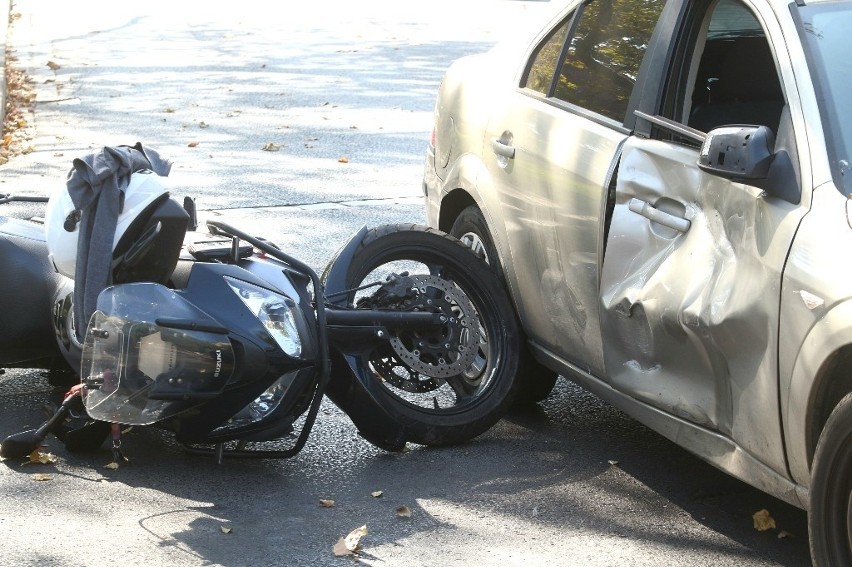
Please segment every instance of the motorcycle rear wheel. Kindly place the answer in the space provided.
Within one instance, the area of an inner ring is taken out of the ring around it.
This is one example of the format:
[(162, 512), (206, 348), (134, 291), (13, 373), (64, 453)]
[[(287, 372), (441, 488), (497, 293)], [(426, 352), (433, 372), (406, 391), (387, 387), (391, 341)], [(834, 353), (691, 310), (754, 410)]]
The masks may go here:
[[(478, 436), (497, 422), (510, 408), (518, 391), (517, 369), (521, 342), (518, 322), (504, 286), (496, 273), (457, 239), (431, 228), (413, 225), (391, 225), (376, 228), (368, 233), (353, 256), (346, 277), (347, 289), (354, 289), (373, 283), (383, 283), (391, 273), (435, 276), (449, 283), (453, 294), (460, 292), (470, 303), (461, 298), (457, 306), (460, 313), (470, 313), (470, 304), (475, 311), (470, 329), (479, 334), (478, 350), (472, 362), (459, 373), (451, 376), (425, 376), (422, 370), (429, 365), (421, 364), (420, 370), (412, 368), (410, 352), (399, 357), (387, 344), (361, 359), (362, 369), (376, 380), (377, 387), (372, 390), (383, 406), (405, 429), (408, 441), (428, 445), (445, 445), (463, 442)], [(347, 300), (352, 307), (362, 298), (376, 292), (373, 288), (351, 293)], [(443, 292), (435, 291), (439, 302)]]

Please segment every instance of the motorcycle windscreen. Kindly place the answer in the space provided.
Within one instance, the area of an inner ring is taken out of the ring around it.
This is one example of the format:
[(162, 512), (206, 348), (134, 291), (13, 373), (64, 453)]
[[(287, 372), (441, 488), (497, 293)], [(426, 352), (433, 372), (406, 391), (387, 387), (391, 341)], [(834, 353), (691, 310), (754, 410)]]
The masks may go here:
[(178, 294), (162, 285), (150, 283), (134, 283), (109, 287), (100, 294), (96, 311), (90, 320), (84, 343), (82, 363), (85, 407), (91, 417), (98, 420), (135, 425), (147, 425), (166, 418), (185, 408), (188, 402), (213, 397), (221, 392), (234, 370), (234, 355), (232, 346), (226, 334), (207, 330), (218, 326), (214, 320)]

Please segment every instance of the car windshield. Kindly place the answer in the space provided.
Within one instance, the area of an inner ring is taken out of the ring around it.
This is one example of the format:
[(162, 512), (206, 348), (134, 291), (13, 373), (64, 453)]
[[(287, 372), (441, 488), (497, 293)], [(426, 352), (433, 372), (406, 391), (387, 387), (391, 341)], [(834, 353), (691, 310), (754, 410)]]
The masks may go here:
[(852, 195), (852, 178), (849, 150), (852, 145), (852, 105), (848, 96), (852, 89), (852, 60), (849, 56), (849, 31), (852, 27), (852, 2), (817, 3), (800, 7), (801, 23), (801, 32), (810, 55), (813, 79), (817, 86), (824, 128), (826, 132), (833, 177), (840, 190), (847, 195)]

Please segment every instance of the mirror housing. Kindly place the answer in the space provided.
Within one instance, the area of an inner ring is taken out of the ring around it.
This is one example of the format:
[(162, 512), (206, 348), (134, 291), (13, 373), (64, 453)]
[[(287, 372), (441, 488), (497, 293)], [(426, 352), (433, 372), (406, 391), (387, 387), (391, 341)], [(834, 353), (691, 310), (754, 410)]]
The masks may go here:
[(734, 181), (744, 182), (764, 190), (768, 195), (782, 199), (793, 204), (800, 203), (800, 191), (795, 170), (787, 151), (783, 149), (775, 151), (775, 137), (770, 127), (751, 125), (730, 125), (716, 128), (707, 133), (699, 154), (698, 167), (705, 172)]
[(767, 126), (733, 125), (716, 128), (708, 132), (701, 148), (698, 163), (699, 168), (709, 173), (730, 179), (758, 180), (766, 178), (774, 155), (775, 136)]

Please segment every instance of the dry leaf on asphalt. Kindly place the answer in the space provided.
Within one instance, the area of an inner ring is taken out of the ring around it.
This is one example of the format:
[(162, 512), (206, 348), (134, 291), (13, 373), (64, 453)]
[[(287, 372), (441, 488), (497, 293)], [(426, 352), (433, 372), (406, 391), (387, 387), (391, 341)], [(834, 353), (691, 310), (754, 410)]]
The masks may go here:
[(208, 128), (209, 126), (206, 122), (202, 121), (200, 123), (199, 121), (198, 127), (204, 129)]
[(55, 464), (57, 461), (57, 457), (50, 453), (44, 453), (39, 450), (41, 449), (35, 449), (28, 457), (28, 461), (23, 464)]
[(220, 526), (220, 531), (225, 534), (229, 534), (232, 532), (232, 528), (224, 526)]
[(37, 474), (32, 477), (34, 481), (42, 482), (45, 481), (49, 481), (53, 479), (52, 476), (45, 474)]
[(163, 110), (164, 113), (174, 113), (175, 111), (176, 110), (170, 107), (168, 107)]
[(340, 539), (333, 547), (333, 552), (335, 556), (344, 556), (351, 555), (358, 551), (360, 547), (360, 541), (363, 536), (367, 535), (367, 524), (353, 530), (346, 536)]
[(765, 531), (776, 528), (776, 524), (774, 519), (765, 508), (754, 513), (752, 516), (754, 524), (754, 528), (758, 531)]
[(406, 506), (402, 506), (398, 508), (397, 507), (396, 513), (398, 517), (409, 518), (410, 518), (412, 513), (410, 508)]
[(338, 162), (341, 163), (349, 163), (349, 158), (344, 156), (342, 156), (338, 158)]
[(192, 141), (188, 143), (187, 146), (191, 148), (197, 147), (199, 144), (199, 142), (197, 141)]
[(371, 496), (378, 498), (383, 496), (383, 491), (379, 490), (378, 490), (371, 493)]
[(116, 470), (117, 470), (120, 466), (118, 462), (113, 461), (104, 466), (105, 469)]
[(263, 152), (264, 151), (279, 151), (280, 149), (280, 145), (277, 145), (271, 142), (270, 142), (266, 144), (262, 147)]
[(52, 61), (48, 61), (46, 65), (52, 70), (55, 71), (61, 68), (62, 67), (58, 64)]
[(777, 535), (778, 539), (792, 539), (795, 537), (791, 533), (785, 530), (781, 530)]
[(609, 460), (608, 462), (610, 466), (615, 466), (619, 464), (619, 461), (617, 460)]
[(334, 507), (335, 505), (335, 501), (331, 499), (320, 499), (319, 502), (321, 506), (327, 508)]

